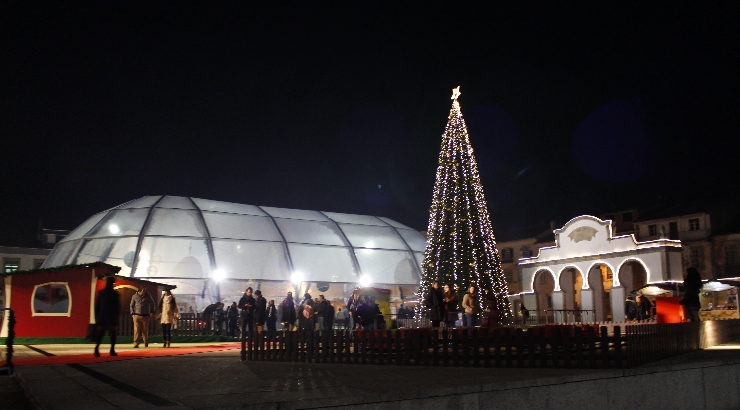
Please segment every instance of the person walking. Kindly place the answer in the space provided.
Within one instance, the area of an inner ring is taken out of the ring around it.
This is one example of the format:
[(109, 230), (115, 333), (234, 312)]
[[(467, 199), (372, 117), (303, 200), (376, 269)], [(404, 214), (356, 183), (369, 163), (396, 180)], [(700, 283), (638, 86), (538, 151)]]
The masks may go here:
[(104, 334), (107, 330), (111, 341), (110, 356), (117, 356), (115, 349), (117, 334), (118, 322), (118, 318), (120, 311), (120, 296), (114, 289), (115, 277), (111, 276), (106, 278), (106, 284), (105, 288), (98, 292), (98, 296), (95, 305), (95, 320), (96, 320), (94, 337), (96, 344), (94, 351), (94, 357), (100, 357), (99, 348)]
[(433, 328), (438, 328), (444, 316), (444, 311), (443, 294), (438, 281), (434, 281), (431, 288), (427, 294), (424, 301), (424, 305), (430, 310), (430, 318)]
[(293, 299), (292, 292), (288, 292), (286, 297), (281, 304), (281, 312), (282, 322), (284, 329), (288, 331), (292, 331), (296, 329), (296, 312), (295, 303)]
[(239, 300), (238, 306), (241, 310), (242, 332), (254, 331), (253, 312), (255, 304), (255, 299), (252, 295), (253, 289), (249, 286), (245, 291), (244, 295)]
[(255, 297), (254, 314), (254, 324), (258, 332), (262, 332), (264, 328), (265, 320), (266, 322), (267, 305), (266, 298), (262, 297), (262, 293), (259, 289), (254, 292)]
[(229, 337), (237, 337), (237, 329), (239, 314), (238, 308), (236, 302), (232, 302), (231, 306), (227, 310), (226, 317), (227, 315), (227, 333)]
[(266, 322), (268, 331), (276, 331), (276, 325), (278, 318), (278, 314), (277, 310), (275, 306), (275, 300), (269, 300), (267, 308), (267, 320)]
[(139, 347), (139, 336), (141, 335), (145, 347), (148, 347), (148, 335), (150, 318), (156, 311), (156, 305), (152, 297), (148, 292), (145, 287), (140, 287), (136, 293), (132, 297), (130, 304), (130, 311), (133, 319), (134, 331), (134, 336), (133, 340), (135, 349)]
[(479, 307), (477, 301), (476, 288), (470, 285), (468, 293), (464, 294), (462, 305), (465, 311), (466, 325), (468, 327), (474, 327), (476, 324), (476, 319), (479, 312)]
[(701, 275), (697, 269), (693, 267), (689, 267), (687, 270), (687, 274), (684, 279), (684, 296), (680, 303), (683, 306), (685, 319), (692, 322), (698, 322), (699, 318), (700, 302), (699, 295), (702, 285)]
[(453, 328), (458, 317), (458, 298), (456, 293), (452, 291), (450, 285), (446, 284), (444, 287), (443, 299), (444, 317), (445, 324), (447, 328)]
[(171, 347), (171, 330), (176, 320), (179, 319), (179, 313), (175, 297), (172, 295), (170, 290), (165, 290), (159, 304), (160, 317), (160, 321), (162, 329), (164, 347), (166, 348)]

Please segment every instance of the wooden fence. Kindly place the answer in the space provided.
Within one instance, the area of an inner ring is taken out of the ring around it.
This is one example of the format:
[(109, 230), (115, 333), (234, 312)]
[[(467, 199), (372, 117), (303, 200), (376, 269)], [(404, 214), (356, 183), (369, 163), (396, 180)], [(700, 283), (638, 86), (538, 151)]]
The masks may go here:
[[(172, 336), (188, 336), (211, 335), (216, 324), (212, 318), (207, 324), (200, 313), (186, 313), (181, 315), (177, 322), (177, 326), (172, 329)], [(133, 336), (133, 321), (130, 314), (121, 314), (119, 318), (119, 324), (118, 335), (123, 336)], [(149, 324), (149, 335), (161, 335), (161, 329), (160, 320), (152, 317)], [(221, 326), (225, 333), (225, 321)]]
[(528, 329), (514, 328), (402, 329), (391, 331), (354, 332), (338, 330), (324, 331), (266, 331), (242, 335), (241, 359), (256, 361), (285, 361), (315, 363), (334, 363), (421, 366), (513, 367), (584, 368), (627, 368), (697, 349), (698, 343), (692, 333), (698, 330), (694, 323), (667, 325), (642, 325), (628, 326), (624, 334), (617, 325), (611, 335), (606, 328), (563, 326), (540, 327)]

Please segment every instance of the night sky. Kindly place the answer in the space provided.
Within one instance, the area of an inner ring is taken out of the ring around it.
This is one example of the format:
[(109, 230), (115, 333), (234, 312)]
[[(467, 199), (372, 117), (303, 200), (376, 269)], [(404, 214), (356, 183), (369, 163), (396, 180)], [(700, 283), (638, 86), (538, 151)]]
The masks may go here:
[(649, 6), (603, 8), (567, 7), (561, 2), (511, 3), (510, 7), (486, 2), (427, 3), (349, 2), (268, 2), (265, 8), (220, 2), (166, 3), (95, 2), (79, 8), (54, 2), (9, 2), (2, 6), (1, 110), (0, 245), (24, 244), (34, 236), (39, 218), (47, 228), (73, 229), (92, 214), (145, 195), (171, 194), (258, 205), (386, 216), (420, 230), (426, 230), (439, 149), (451, 102), (451, 88), (461, 85), (460, 102), (479, 164), (494, 229), (500, 240), (521, 237), (582, 214), (599, 214), (655, 204), (737, 199), (740, 116), (740, 45), (739, 2), (653, 3)]

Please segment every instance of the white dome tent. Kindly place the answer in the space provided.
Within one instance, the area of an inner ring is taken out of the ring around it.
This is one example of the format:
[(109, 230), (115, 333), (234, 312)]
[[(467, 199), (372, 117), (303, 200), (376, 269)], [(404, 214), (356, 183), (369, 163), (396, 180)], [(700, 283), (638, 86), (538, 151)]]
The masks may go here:
[(336, 296), (347, 296), (360, 282), (392, 286), (418, 286), (426, 241), (421, 233), (387, 218), (361, 215), (255, 206), (176, 196), (146, 196), (93, 215), (56, 245), (44, 264), (44, 268), (95, 262), (102, 262), (121, 267), (120, 275), (150, 279), (178, 286), (176, 294), (201, 296), (198, 305), (241, 294), (248, 284), (260, 285), (267, 297), (283, 297), (287, 290), (302, 291), (314, 285), (322, 291), (333, 286)]

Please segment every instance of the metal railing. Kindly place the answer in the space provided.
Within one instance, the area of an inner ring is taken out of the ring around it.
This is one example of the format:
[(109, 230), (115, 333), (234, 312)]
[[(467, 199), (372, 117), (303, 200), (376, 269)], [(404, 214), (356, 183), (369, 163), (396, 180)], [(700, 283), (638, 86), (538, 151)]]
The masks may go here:
[(1, 369), (9, 374), (12, 374), (13, 368), (13, 364), (12, 359), (14, 351), (13, 347), (15, 336), (15, 325), (16, 323), (15, 314), (12, 308), (0, 308), (3, 314), (2, 319), (4, 322), (6, 310), (8, 315), (8, 329), (7, 336), (5, 342), (6, 346), (5, 367)]

